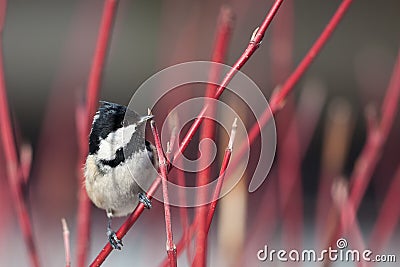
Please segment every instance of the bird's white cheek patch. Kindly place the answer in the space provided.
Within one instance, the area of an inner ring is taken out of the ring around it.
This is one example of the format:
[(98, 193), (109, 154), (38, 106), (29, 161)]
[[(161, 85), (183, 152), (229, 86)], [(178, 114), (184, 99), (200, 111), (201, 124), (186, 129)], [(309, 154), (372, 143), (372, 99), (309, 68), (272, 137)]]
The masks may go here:
[(115, 156), (116, 152), (119, 148), (124, 147), (128, 144), (133, 133), (135, 133), (136, 129), (136, 125), (128, 125), (128, 126), (120, 128), (116, 131), (109, 134), (106, 138), (107, 139), (101, 139), (100, 142), (98, 154), (98, 158), (102, 160), (111, 160), (115, 158)]
[(95, 123), (100, 116), (100, 111), (97, 111), (95, 114), (94, 118), (93, 119), (93, 124), (95, 124)]

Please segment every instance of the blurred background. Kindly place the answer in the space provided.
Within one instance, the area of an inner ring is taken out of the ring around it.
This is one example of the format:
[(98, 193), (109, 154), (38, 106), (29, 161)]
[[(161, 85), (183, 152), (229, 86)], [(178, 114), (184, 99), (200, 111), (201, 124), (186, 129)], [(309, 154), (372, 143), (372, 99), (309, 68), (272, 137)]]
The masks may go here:
[[(278, 142), (275, 162), (266, 182), (254, 193), (247, 193), (248, 181), (244, 179), (231, 194), (223, 198), (209, 235), (209, 266), (260, 266), (255, 253), (266, 245), (276, 249), (297, 247), (312, 248), (324, 247), (325, 238), (335, 213), (331, 211), (334, 200), (344, 189), (366, 140), (365, 109), (376, 110), (378, 115), (399, 49), (400, 2), (396, 0), (380, 1), (355, 1), (327, 45), (295, 88), (285, 107), (276, 117)], [(8, 3), (3, 39), (5, 75), (9, 103), (19, 143), (32, 144), (33, 158), (28, 195), (34, 231), (42, 266), (59, 266), (65, 263), (60, 219), (65, 217), (71, 230), (72, 258), (74, 263), (78, 190), (82, 185), (77, 180), (78, 151), (75, 118), (76, 105), (84, 96), (104, 2), (97, 0), (75, 1), (43, 0), (29, 1), (13, 0)], [(101, 99), (127, 105), (136, 88), (154, 73), (174, 64), (196, 60), (210, 60), (219, 12), (223, 5), (232, 9), (235, 19), (226, 64), (232, 65), (244, 50), (254, 30), (262, 21), (274, 1), (192, 1), (174, 0), (166, 1), (120, 0), (101, 89)], [(268, 99), (276, 86), (283, 83), (322, 31), (341, 1), (289, 0), (284, 2), (258, 50), (242, 70), (254, 81)], [(146, 211), (125, 238), (123, 250), (111, 254), (103, 266), (157, 266), (165, 256), (165, 232), (162, 205), (158, 201), (150, 212)], [(400, 194), (400, 188), (391, 186), (399, 161), (400, 116), (396, 115), (392, 129), (386, 141), (357, 215), (364, 242), (368, 245), (383, 202), (390, 188)], [(8, 188), (3, 156), (0, 152), (0, 205), (2, 216), (0, 222), (0, 266), (28, 266), (29, 262)], [(93, 207), (89, 262), (93, 259), (105, 244), (106, 217), (103, 211)], [(396, 253), (399, 261), (400, 231), (397, 223), (396, 230), (382, 249), (384, 253)], [(172, 216), (176, 242), (182, 236), (178, 208), (173, 208)], [(179, 260), (179, 266), (188, 266), (186, 253)], [(280, 176), (295, 185), (288, 190)], [(115, 229), (124, 219), (118, 219), (114, 221)], [(273, 262), (270, 266), (287, 266)], [(387, 263), (380, 266), (396, 266)]]

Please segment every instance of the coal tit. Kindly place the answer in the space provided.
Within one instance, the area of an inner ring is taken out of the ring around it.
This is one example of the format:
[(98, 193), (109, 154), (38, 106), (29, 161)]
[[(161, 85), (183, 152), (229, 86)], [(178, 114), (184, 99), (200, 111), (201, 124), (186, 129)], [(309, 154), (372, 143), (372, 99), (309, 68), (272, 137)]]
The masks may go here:
[(108, 218), (107, 235), (111, 244), (114, 249), (121, 249), (122, 243), (111, 228), (111, 221), (112, 217), (124, 216), (132, 212), (136, 207), (140, 201), (149, 209), (151, 206), (151, 202), (147, 197), (144, 190), (135, 182), (140, 180), (146, 191), (157, 176), (156, 170), (158, 165), (157, 153), (155, 147), (145, 139), (145, 133), (146, 121), (152, 118), (152, 116), (142, 116), (122, 105), (106, 102), (100, 102), (100, 106), (94, 117), (89, 138), (89, 151), (84, 168), (85, 182), (85, 186), (88, 196), (97, 207), (105, 210)]

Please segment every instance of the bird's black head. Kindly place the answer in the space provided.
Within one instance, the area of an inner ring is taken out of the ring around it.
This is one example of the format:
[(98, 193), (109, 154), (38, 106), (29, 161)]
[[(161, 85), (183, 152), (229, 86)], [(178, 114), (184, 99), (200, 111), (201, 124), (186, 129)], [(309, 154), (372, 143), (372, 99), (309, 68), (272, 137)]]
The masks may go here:
[(109, 134), (116, 131), (120, 128), (124, 126), (124, 123), (128, 125), (135, 123), (140, 120), (141, 117), (135, 112), (128, 109), (128, 119), (124, 120), (127, 109), (125, 106), (109, 102), (101, 101), (99, 108), (95, 115), (93, 120), (92, 127), (89, 138), (89, 154), (93, 154), (98, 151), (101, 139), (106, 139)]

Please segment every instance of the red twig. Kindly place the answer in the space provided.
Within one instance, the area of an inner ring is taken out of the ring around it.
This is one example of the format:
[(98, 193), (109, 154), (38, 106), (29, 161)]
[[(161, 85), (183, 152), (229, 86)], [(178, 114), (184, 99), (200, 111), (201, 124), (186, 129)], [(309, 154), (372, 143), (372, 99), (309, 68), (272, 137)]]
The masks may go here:
[(352, 184), (350, 198), (357, 210), (358, 207), (365, 192), (373, 171), (380, 157), (380, 151), (388, 135), (398, 108), (398, 102), (400, 94), (400, 51), (399, 51), (393, 72), (386, 94), (385, 98), (382, 104), (381, 113), (382, 115), (380, 123), (377, 127), (370, 129), (371, 131), (367, 138), (367, 142), (358, 160), (351, 177), (351, 182)]
[[(173, 113), (169, 115), (171, 119), (168, 122), (169, 128), (171, 135), (170, 140), (167, 144), (166, 158), (169, 163), (172, 159), (174, 145), (177, 139), (178, 135), (177, 131), (179, 123), (179, 119), (177, 113)], [(189, 220), (187, 207), (184, 205), (187, 201), (186, 194), (184, 190), (179, 190), (178, 195), (179, 193), (179, 198), (182, 204), (179, 208), (180, 218), (182, 231), (183, 233), (182, 238), (184, 239), (189, 236)], [(176, 177), (177, 185), (180, 186), (185, 187), (186, 183), (185, 182), (185, 174), (184, 170), (175, 169), (176, 173)], [(176, 160), (178, 165), (182, 164), (180, 157)], [(189, 259), (191, 258), (190, 251), (191, 250), (187, 250), (187, 256)], [(171, 173), (170, 176), (171, 178)]]
[[(225, 178), (226, 170), (230, 160), (232, 152), (233, 144), (235, 138), (237, 127), (237, 122), (236, 124), (237, 119), (236, 118), (233, 124), (228, 146), (226, 148), (222, 164), (221, 166), (217, 184), (215, 190), (213, 194), (213, 200), (207, 208), (209, 208), (207, 215), (206, 226), (206, 234), (208, 234), (212, 221), (216, 208), (219, 197), (223, 184)], [(190, 226), (188, 230), (188, 235), (181, 238), (177, 245), (177, 251), (178, 257), (189, 243), (192, 238), (196, 228), (199, 222), (198, 217), (196, 217), (193, 222)], [(166, 258), (159, 266), (167, 266), (168, 263)]]
[(2, 146), (4, 150), (4, 156), (7, 166), (7, 177), (11, 193), (16, 210), (19, 222), (21, 228), (32, 266), (39, 267), (39, 259), (33, 237), (32, 229), (32, 225), (28, 210), (27, 203), (24, 197), (23, 191), (23, 187), (25, 184), (24, 176), (26, 175), (18, 159), (17, 150), (11, 122), (10, 118), (8, 101), (7, 100), (3, 61), (3, 31), (7, 2), (4, 0), (0, 2), (0, 123), (0, 131)]
[[(233, 14), (231, 9), (227, 7), (222, 7), (220, 11), (217, 24), (218, 26), (216, 33), (216, 37), (213, 52), (212, 58), (212, 62), (222, 63), (226, 57), (229, 41), (230, 41), (233, 24)], [(212, 97), (216, 88), (214, 84), (207, 84), (206, 97)], [(219, 73), (218, 69), (210, 74), (210, 81), (216, 81), (220, 75), (220, 71)]]
[(223, 161), (221, 166), (217, 184), (213, 196), (213, 200), (210, 205), (209, 210), (207, 217), (207, 224), (206, 231), (208, 234), (211, 224), (216, 208), (222, 188), (226, 172), (231, 156), (236, 133), (237, 129), (237, 121), (236, 117), (233, 123), (231, 132), (229, 142), (224, 154)]
[[(211, 98), (218, 99), (237, 72), (241, 69), (254, 53), (260, 45), (266, 31), (272, 21), (278, 10), (283, 1), (284, 0), (276, 0), (274, 4), (265, 18), (260, 27), (256, 29), (246, 49), (234, 65), (226, 75), (221, 83), (217, 89), (215, 95)], [(204, 118), (204, 114), (205, 114), (208, 107), (206, 105), (199, 114), (196, 119), (194, 123), (192, 124), (185, 137), (182, 141), (176, 154), (174, 158), (182, 154), (189, 144), (194, 135), (197, 131)]]
[(329, 39), (333, 32), (336, 28), (352, 2), (352, 0), (343, 0), (342, 2), (324, 30), (310, 49), (299, 65), (282, 86), (277, 94), (273, 95), (271, 99), (271, 109), (275, 114), (274, 110), (278, 109), (278, 108), (308, 68), (312, 62)]
[(71, 265), (70, 246), (70, 234), (66, 220), (64, 218), (60, 221), (62, 222), (63, 236), (64, 243), (65, 255), (66, 267), (70, 267)]
[[(223, 62), (227, 53), (229, 41), (231, 36), (233, 16), (232, 12), (229, 8), (223, 7), (220, 12), (217, 25), (218, 27), (216, 34), (216, 38), (211, 61), (219, 63)], [(201, 205), (196, 210), (196, 219), (198, 219), (198, 226), (196, 242), (196, 254), (194, 263), (200, 266), (205, 266), (206, 262), (207, 246), (206, 220), (207, 212), (207, 205)], [(204, 119), (202, 127), (200, 131), (200, 140), (206, 139), (215, 140), (215, 125), (212, 119)], [(206, 89), (205, 98), (206, 96), (205, 105), (209, 107), (209, 114), (212, 118), (215, 115), (216, 109), (214, 102), (210, 101), (215, 93), (217, 86), (211, 83), (208, 83)], [(209, 183), (211, 175), (211, 166), (209, 166), (198, 173), (196, 181), (199, 188)], [(214, 65), (210, 72), (209, 81), (217, 81), (221, 73), (221, 69), (218, 65)], [(206, 145), (200, 159), (206, 163), (211, 161), (211, 155), (212, 145)], [(207, 194), (206, 190), (201, 190), (198, 195), (198, 203), (205, 203), (207, 200)]]
[[(164, 208), (166, 229), (167, 243), (167, 253), (169, 260), (169, 266), (172, 267), (177, 266), (177, 262), (176, 247), (173, 241), (173, 235), (172, 230), (171, 217), (168, 194), (167, 165), (166, 159), (163, 152), (162, 147), (157, 128), (153, 119), (150, 123), (157, 151), (159, 162), (159, 167), (161, 175), (163, 195)], [(150, 110), (149, 113), (150, 116)]]
[[(87, 89), (86, 110), (86, 121), (82, 124), (86, 127), (82, 133), (80, 140), (87, 140), (90, 130), (90, 120), (94, 115), (96, 111), (98, 103), (100, 86), (106, 57), (111, 37), (112, 28), (117, 8), (118, 0), (105, 0), (97, 42), (91, 69), (90, 71)], [(89, 250), (90, 228), (90, 210), (91, 204), (84, 187), (81, 187), (79, 194), (78, 214), (77, 247), (77, 266), (84, 267), (86, 264), (87, 255)], [(83, 164), (88, 151), (87, 145), (80, 148), (81, 152), (80, 161), (82, 167)], [(84, 179), (81, 167), (79, 167), (80, 169), (79, 182), (81, 183)]]
[(89, 76), (87, 96), (87, 106), (88, 118), (92, 118), (95, 114), (98, 103), (99, 94), (99, 90), (102, 78), (103, 69), (109, 46), (111, 38), (113, 23), (115, 19), (117, 8), (118, 0), (105, 0), (104, 5), (100, 28), (93, 60), (91, 70)]
[[(179, 257), (187, 246), (188, 246), (194, 235), (197, 228), (198, 220), (195, 218), (191, 225), (190, 225), (188, 230), (187, 232), (187, 236), (182, 236), (180, 240), (178, 242), (176, 246), (177, 253), (177, 257)], [(160, 265), (159, 266), (167, 267), (169, 263), (169, 259), (168, 258), (164, 258), (164, 259)]]
[[(386, 92), (385, 98), (382, 104), (382, 113), (380, 123), (369, 129), (366, 143), (361, 153), (358, 158), (350, 179), (350, 184), (351, 186), (348, 204), (354, 212), (348, 215), (347, 224), (350, 227), (356, 222), (356, 212), (358, 209), (366, 190), (372, 176), (372, 174), (380, 158), (382, 148), (386, 140), (392, 125), (394, 117), (397, 111), (400, 94), (400, 50), (399, 50), (396, 62), (388, 88)], [(330, 238), (330, 243), (343, 232), (338, 224)]]
[(293, 62), (293, 56), (292, 56), (294, 49), (293, 50), (294, 28), (294, 0), (289, 0), (285, 2), (285, 10), (284, 16), (279, 17), (275, 20), (274, 24), (271, 29), (271, 37), (269, 51), (269, 56), (271, 59), (269, 64), (271, 71), (271, 79), (273, 84), (278, 84), (283, 80), (289, 75), (292, 68)]
[[(188, 208), (184, 206), (180, 206), (182, 207), (179, 207), (180, 212), (180, 216), (183, 232), (182, 238), (183, 240), (187, 240), (189, 238), (190, 234), (190, 226), (188, 214)], [(184, 187), (186, 185), (185, 180), (185, 174), (184, 170), (182, 170), (176, 169), (177, 183), (179, 186), (183, 186)], [(182, 203), (186, 203), (187, 199), (184, 190), (180, 190), (179, 192)], [(190, 249), (188, 249), (187, 252), (187, 258), (191, 260), (192, 257)], [(177, 159), (177, 164), (182, 164), (180, 158)], [(177, 251), (179, 249), (178, 245), (177, 247)]]
[[(283, 0), (277, 0), (274, 4), (270, 11), (255, 35), (250, 41), (249, 45), (229, 73), (225, 77), (222, 83), (218, 88), (216, 94), (212, 97), (215, 99), (219, 98), (227, 85), (237, 72), (244, 65), (259, 46), (266, 31)], [(178, 156), (184, 152), (193, 136), (195, 134), (204, 118), (207, 107), (204, 107), (191, 127), (179, 147), (179, 151), (176, 153)], [(119, 239), (121, 239), (133, 225), (144, 210), (144, 204), (139, 204), (135, 210), (122, 225), (119, 229), (116, 234)], [(111, 245), (108, 242), (95, 259), (90, 266), (100, 266), (112, 251)], [(160, 179), (157, 179), (151, 186), (146, 195), (151, 199), (158, 186), (160, 183)], [(176, 154), (173, 158), (177, 158)]]
[[(179, 119), (177, 113), (171, 113), (168, 122), (169, 130), (171, 134), (170, 139), (167, 143), (166, 159), (169, 163), (172, 159), (173, 153), (173, 148), (178, 136), (177, 135), (177, 131), (179, 123)], [(183, 190), (179, 190), (178, 195), (179, 193), (179, 198), (182, 204), (179, 208), (181, 226), (183, 234), (182, 238), (187, 238), (189, 233), (189, 220), (187, 207), (185, 207), (186, 199), (186, 194)], [(186, 183), (185, 182), (185, 172), (179, 169), (175, 169), (176, 171), (176, 177), (177, 185), (184, 187)], [(188, 258), (190, 258), (189, 251), (188, 249)], [(181, 161), (181, 157), (176, 160)], [(177, 162), (178, 166), (182, 162)], [(169, 175), (171, 178), (171, 172)]]

